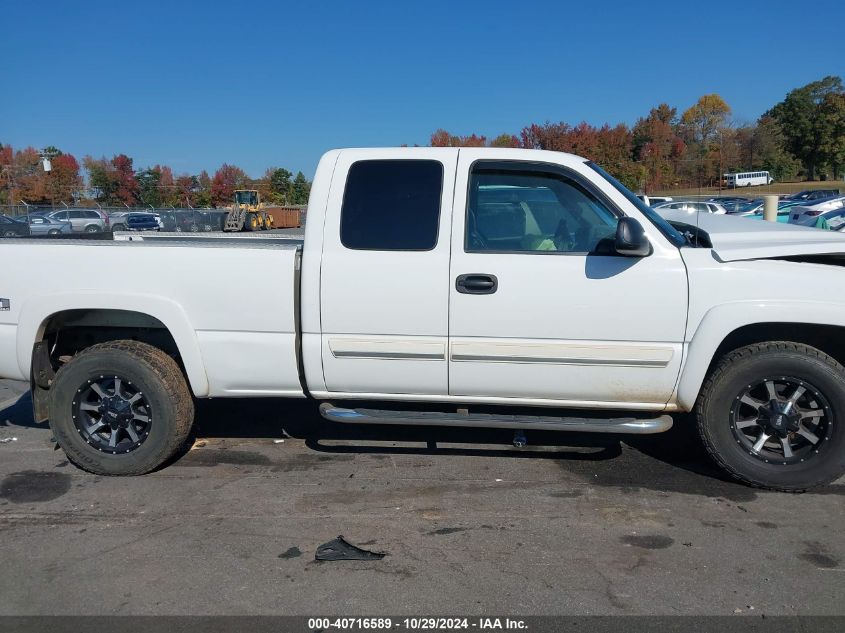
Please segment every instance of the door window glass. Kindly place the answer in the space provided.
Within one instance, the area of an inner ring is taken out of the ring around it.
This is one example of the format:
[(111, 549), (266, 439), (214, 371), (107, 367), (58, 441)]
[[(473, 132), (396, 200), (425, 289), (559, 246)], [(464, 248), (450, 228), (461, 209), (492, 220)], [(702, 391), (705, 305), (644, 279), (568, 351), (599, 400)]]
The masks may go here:
[(576, 181), (562, 174), (541, 169), (514, 170), (485, 167), (484, 163), (478, 163), (473, 167), (470, 179), (464, 248), (468, 252), (549, 252), (588, 253), (595, 252), (602, 243), (611, 244), (616, 232), (617, 217), (596, 197)]

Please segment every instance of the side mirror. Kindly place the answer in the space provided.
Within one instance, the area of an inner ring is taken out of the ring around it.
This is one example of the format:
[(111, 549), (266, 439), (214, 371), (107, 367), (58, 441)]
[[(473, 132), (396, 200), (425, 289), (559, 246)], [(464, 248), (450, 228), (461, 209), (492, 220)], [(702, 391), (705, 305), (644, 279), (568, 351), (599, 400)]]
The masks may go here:
[(614, 245), (616, 253), (624, 256), (635, 257), (645, 257), (651, 254), (651, 247), (647, 237), (641, 224), (636, 219), (629, 217), (621, 217), (618, 222)]

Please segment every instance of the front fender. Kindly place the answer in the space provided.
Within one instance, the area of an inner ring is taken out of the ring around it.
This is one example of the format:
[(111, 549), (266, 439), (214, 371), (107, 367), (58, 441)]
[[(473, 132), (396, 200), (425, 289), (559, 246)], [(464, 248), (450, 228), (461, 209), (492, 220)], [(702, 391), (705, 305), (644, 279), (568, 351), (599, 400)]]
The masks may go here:
[(140, 313), (157, 319), (168, 329), (176, 344), (193, 394), (198, 397), (208, 396), (209, 384), (195, 331), (182, 307), (172, 300), (157, 295), (104, 293), (97, 291), (75, 291), (29, 297), (21, 307), (18, 324), (16, 347), (17, 362), (23, 376), (30, 376), (33, 345), (43, 337), (44, 328), (51, 316), (62, 311), (86, 309), (121, 310)]
[(676, 399), (681, 410), (692, 410), (711, 362), (719, 346), (731, 333), (744, 326), (767, 323), (788, 323), (845, 326), (845, 304), (824, 302), (788, 301), (760, 301), (734, 302), (715, 306), (706, 312), (687, 347), (686, 357), (676, 393)]

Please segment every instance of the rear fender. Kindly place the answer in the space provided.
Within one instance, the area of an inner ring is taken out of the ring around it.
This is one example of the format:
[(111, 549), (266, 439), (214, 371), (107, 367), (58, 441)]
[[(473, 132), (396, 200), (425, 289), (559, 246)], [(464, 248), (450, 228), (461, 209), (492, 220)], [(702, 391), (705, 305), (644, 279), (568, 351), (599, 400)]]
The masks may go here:
[(135, 312), (155, 318), (167, 328), (176, 343), (192, 392), (197, 397), (208, 396), (209, 384), (195, 331), (181, 306), (170, 299), (153, 295), (104, 293), (97, 291), (76, 291), (28, 298), (21, 308), (17, 335), (16, 352), (21, 375), (30, 376), (34, 345), (43, 339), (45, 327), (51, 316), (64, 311), (86, 309), (119, 310)]

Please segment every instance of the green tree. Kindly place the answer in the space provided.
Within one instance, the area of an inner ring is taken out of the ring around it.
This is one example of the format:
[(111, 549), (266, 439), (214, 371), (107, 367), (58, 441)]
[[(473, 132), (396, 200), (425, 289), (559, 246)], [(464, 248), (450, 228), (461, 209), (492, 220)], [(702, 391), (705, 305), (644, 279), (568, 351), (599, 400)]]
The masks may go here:
[(99, 159), (95, 159), (90, 156), (85, 156), (83, 160), (83, 164), (88, 174), (89, 189), (91, 189), (95, 199), (99, 202), (109, 204), (116, 198), (116, 194), (118, 187), (118, 183), (113, 170), (109, 162), (103, 157)]
[(803, 163), (808, 180), (814, 180), (818, 170), (826, 164), (832, 164), (836, 172), (845, 160), (845, 94), (841, 78), (837, 76), (828, 76), (787, 93), (784, 100), (776, 105), (766, 114), (771, 117), (779, 124), (785, 143), (785, 148)]
[(269, 196), (272, 201), (279, 204), (287, 203), (292, 197), (292, 190), (293, 184), (292, 180), (293, 174), (285, 168), (276, 168), (267, 171)]
[(295, 205), (302, 205), (307, 204), (310, 192), (311, 184), (305, 177), (301, 171), (296, 174), (291, 189), (291, 203)]
[(161, 181), (161, 171), (156, 168), (149, 168), (139, 171), (136, 175), (136, 179), (138, 183), (138, 196), (140, 203), (146, 206), (150, 205), (154, 207), (159, 207), (162, 203), (162, 199), (160, 187)]

